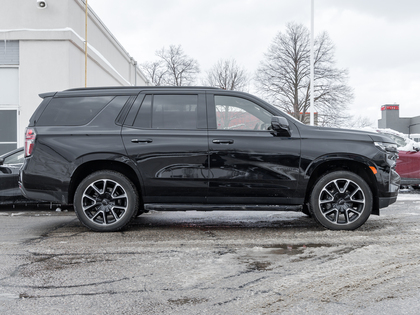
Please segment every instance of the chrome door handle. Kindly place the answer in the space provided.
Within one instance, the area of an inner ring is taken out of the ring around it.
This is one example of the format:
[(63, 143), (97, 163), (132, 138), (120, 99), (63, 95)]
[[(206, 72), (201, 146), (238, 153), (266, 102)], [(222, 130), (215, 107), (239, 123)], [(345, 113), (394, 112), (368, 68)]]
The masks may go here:
[(234, 142), (234, 140), (230, 139), (214, 139), (212, 142), (216, 144), (233, 144)]
[(131, 142), (134, 143), (150, 143), (154, 140), (150, 139), (132, 139)]

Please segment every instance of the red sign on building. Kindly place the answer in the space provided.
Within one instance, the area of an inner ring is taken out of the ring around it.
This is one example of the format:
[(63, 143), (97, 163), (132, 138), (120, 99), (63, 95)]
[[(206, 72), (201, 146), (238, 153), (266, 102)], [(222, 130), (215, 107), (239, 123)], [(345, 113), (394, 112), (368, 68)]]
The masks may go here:
[(381, 107), (381, 111), (386, 110), (399, 110), (399, 105), (384, 105)]

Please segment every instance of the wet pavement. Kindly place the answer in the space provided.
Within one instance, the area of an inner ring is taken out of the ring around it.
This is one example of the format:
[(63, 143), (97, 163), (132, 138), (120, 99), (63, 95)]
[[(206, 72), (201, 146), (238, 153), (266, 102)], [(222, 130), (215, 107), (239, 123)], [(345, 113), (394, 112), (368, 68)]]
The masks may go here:
[(355, 231), (328, 231), (320, 227), (311, 219), (301, 213), (271, 212), (154, 212), (139, 216), (127, 230), (116, 233), (93, 233), (81, 225), (72, 211), (17, 209), (0, 211), (0, 314), (156, 314), (281, 314), (418, 314), (420, 310), (418, 276), (420, 272), (420, 195), (402, 194), (394, 205), (382, 210), (380, 217), (371, 216), (364, 226)]

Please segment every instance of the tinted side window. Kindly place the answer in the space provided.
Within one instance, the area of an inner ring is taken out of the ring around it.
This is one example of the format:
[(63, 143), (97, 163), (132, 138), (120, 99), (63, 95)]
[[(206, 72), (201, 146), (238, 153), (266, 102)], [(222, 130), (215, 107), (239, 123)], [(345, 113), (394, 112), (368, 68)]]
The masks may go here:
[(215, 105), (217, 125), (217, 129), (240, 130), (267, 130), (271, 125), (271, 120), (272, 114), (267, 111), (258, 105), (245, 99), (237, 97), (225, 96), (215, 96)]
[(197, 117), (198, 95), (147, 95), (144, 99), (139, 111), (135, 119), (133, 126), (141, 128), (164, 129), (197, 129)]
[(104, 96), (102, 97), (80, 97), (58, 98), (53, 98), (48, 105), (37, 122), (37, 125), (44, 126), (70, 126), (85, 125), (97, 115), (114, 97), (112, 96)]
[(134, 123), (133, 127), (144, 128), (151, 128), (151, 123), (152, 123), (151, 119), (152, 115), (151, 116), (152, 100), (152, 95), (147, 95), (144, 99), (141, 105), (141, 108), (136, 117)]

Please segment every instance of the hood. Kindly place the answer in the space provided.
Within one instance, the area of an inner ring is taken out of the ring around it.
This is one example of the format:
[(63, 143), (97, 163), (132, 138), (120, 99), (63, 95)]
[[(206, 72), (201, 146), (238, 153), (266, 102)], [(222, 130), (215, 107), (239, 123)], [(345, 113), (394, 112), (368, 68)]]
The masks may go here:
[(327, 127), (322, 127), (303, 125), (301, 129), (302, 135), (304, 138), (306, 134), (310, 138), (317, 138), (332, 139), (353, 140), (362, 141), (377, 142), (381, 142), (394, 143), (393, 141), (384, 135), (378, 133), (362, 130), (350, 129), (346, 129)]

